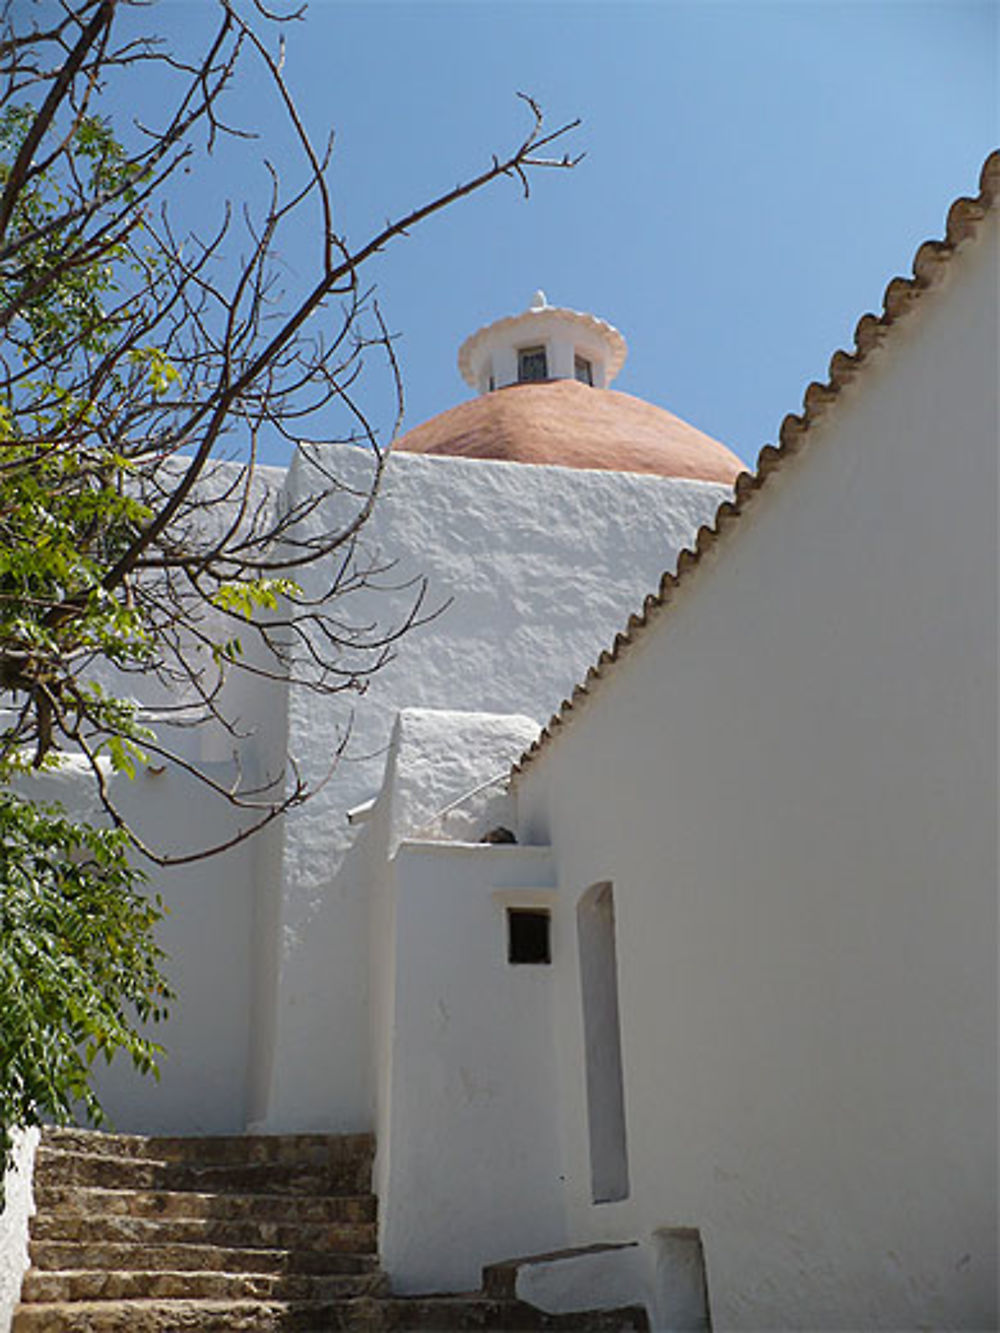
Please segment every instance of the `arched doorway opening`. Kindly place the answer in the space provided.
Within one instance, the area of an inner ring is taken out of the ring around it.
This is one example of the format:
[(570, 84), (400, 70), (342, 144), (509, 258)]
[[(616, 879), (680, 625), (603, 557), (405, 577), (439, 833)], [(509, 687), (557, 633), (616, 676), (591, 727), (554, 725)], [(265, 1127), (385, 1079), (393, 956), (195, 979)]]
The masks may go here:
[(592, 1192), (594, 1203), (617, 1201), (628, 1197), (629, 1186), (619, 1012), (613, 887), (609, 881), (593, 885), (582, 896), (576, 908), (581, 981)]

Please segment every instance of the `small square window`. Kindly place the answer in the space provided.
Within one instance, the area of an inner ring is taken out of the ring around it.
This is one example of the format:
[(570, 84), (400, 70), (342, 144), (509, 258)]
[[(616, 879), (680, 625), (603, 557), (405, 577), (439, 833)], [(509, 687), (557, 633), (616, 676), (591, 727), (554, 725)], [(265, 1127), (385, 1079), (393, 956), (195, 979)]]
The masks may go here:
[(547, 355), (544, 345), (520, 349), (518, 353), (518, 376), (519, 382), (532, 382), (543, 381), (548, 378)]
[(591, 361), (581, 356), (575, 356), (575, 378), (581, 382), (591, 386), (593, 385), (593, 374)]
[(507, 912), (508, 936), (508, 962), (512, 964), (551, 964), (551, 914), (548, 910), (509, 908)]

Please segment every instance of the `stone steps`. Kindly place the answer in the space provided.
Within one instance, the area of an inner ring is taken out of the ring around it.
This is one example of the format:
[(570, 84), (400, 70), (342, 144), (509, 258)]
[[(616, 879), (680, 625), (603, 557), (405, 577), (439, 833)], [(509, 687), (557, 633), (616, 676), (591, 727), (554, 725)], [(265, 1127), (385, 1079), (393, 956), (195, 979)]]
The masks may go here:
[(80, 1130), (46, 1130), (34, 1166), (37, 1215), (31, 1220), (30, 1259), (13, 1325), (15, 1331), (157, 1330), (345, 1328), (365, 1326), (366, 1309), (389, 1290), (376, 1258), (376, 1202), (369, 1189), (374, 1145), (371, 1135), (177, 1138), (103, 1134)]
[(34, 1177), (41, 1187), (71, 1185), (109, 1189), (175, 1192), (316, 1195), (354, 1195), (364, 1193), (369, 1187), (371, 1163), (367, 1154), (331, 1162), (253, 1161), (244, 1163), (199, 1161), (192, 1163), (163, 1159), (112, 1156), (63, 1150), (42, 1145), (37, 1152)]
[(516, 1262), (484, 1269), (484, 1289), (473, 1294), (393, 1297), (376, 1255), (376, 1200), (369, 1190), (374, 1146), (371, 1135), (183, 1138), (105, 1135), (76, 1129), (44, 1132), (36, 1159), (35, 1196), (38, 1211), (31, 1224), (29, 1268), (11, 1333), (333, 1333), (448, 1333), (452, 1330), (589, 1330), (612, 1333), (649, 1328), (640, 1308), (555, 1315), (514, 1299)]
[(186, 1299), (167, 1301), (111, 1301), (78, 1303), (71, 1305), (55, 1303), (20, 1306), (15, 1316), (12, 1333), (189, 1333), (289, 1333), (331, 1333), (335, 1330), (360, 1330), (373, 1327), (363, 1321), (371, 1301), (361, 1301), (353, 1312), (353, 1302), (341, 1302), (336, 1305), (303, 1307), (288, 1303), (198, 1301)]
[(195, 1137), (126, 1135), (79, 1129), (62, 1129), (46, 1132), (43, 1147), (78, 1153), (123, 1159), (169, 1161), (189, 1164), (201, 1161), (216, 1165), (227, 1162), (238, 1164), (276, 1162), (327, 1164), (358, 1158), (371, 1162), (374, 1152), (374, 1137), (370, 1134), (323, 1135), (315, 1134), (252, 1136), (222, 1135)]
[(32, 1267), (38, 1271), (91, 1270), (205, 1271), (255, 1273), (339, 1274), (363, 1274), (372, 1272), (378, 1266), (375, 1254), (342, 1253), (325, 1249), (283, 1248), (228, 1248), (206, 1243), (158, 1243), (75, 1242), (32, 1240), (29, 1249)]
[(46, 1272), (31, 1269), (24, 1279), (21, 1298), (24, 1303), (71, 1303), (76, 1301), (179, 1299), (226, 1301), (254, 1300), (327, 1301), (386, 1293), (387, 1285), (384, 1274), (322, 1275), (192, 1270), (176, 1271), (110, 1271), (92, 1270)]
[[(71, 1216), (40, 1212), (33, 1223), (32, 1234), (36, 1239), (79, 1243), (186, 1244), (208, 1245), (231, 1249), (261, 1248), (266, 1249), (320, 1250), (344, 1254), (374, 1254), (377, 1240), (375, 1222), (287, 1222), (269, 1217), (227, 1218), (177, 1216), (172, 1212), (159, 1220), (154, 1216), (109, 1215)], [(273, 1196), (279, 1203), (282, 1196)]]

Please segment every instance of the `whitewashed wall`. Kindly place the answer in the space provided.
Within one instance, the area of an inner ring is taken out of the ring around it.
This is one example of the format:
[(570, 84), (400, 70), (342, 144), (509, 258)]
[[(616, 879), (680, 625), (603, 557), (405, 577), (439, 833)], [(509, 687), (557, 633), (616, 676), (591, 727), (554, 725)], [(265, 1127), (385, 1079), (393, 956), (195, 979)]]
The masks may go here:
[(32, 1181), (35, 1154), (40, 1136), (38, 1128), (13, 1131), (14, 1151), (11, 1166), (4, 1176), (4, 1205), (0, 1213), (0, 1333), (9, 1333), (14, 1310), (19, 1300), (22, 1280), (29, 1265), (29, 1222), (34, 1213)]
[[(506, 962), (506, 906), (547, 906), (553, 894), (552, 868), (543, 849), (476, 844), (486, 830), (511, 823), (509, 797), (498, 787), (475, 790), (508, 767), (538, 731), (526, 717), (406, 710), (397, 721), (378, 807), (366, 827), (372, 913), (372, 1049), (375, 1066), (376, 1190), (380, 1200), (380, 1255), (397, 1291), (463, 1289), (478, 1286), (482, 1264), (530, 1249), (550, 1250), (564, 1239), (550, 1011), (551, 968)], [(441, 821), (432, 816), (467, 793), (472, 793)], [(425, 841), (455, 830), (469, 842)]]
[[(353, 708), (351, 752), (321, 796), (286, 821), (275, 978), (276, 998), (269, 1095), (256, 1098), (255, 1121), (271, 1130), (356, 1129), (371, 1125), (373, 1091), (370, 1070), (367, 952), (357, 944), (369, 937), (367, 888), (344, 811), (372, 798), (379, 791), (392, 722), (402, 706), (546, 715), (617, 624), (622, 608), (642, 597), (728, 491), (715, 484), (475, 460), (399, 455), (391, 460), (382, 496), (357, 558), (397, 562), (378, 582), (392, 588), (425, 575), (429, 582), (428, 607), (443, 608), (437, 618), (406, 635), (395, 660), (380, 672), (365, 695), (321, 700), (303, 690), (292, 690), (288, 703), (288, 745), (313, 781), (323, 777)], [(369, 593), (342, 604), (346, 615), (388, 623), (410, 606), (411, 590)], [(334, 471), (363, 491), (369, 465), (361, 450), (338, 449)], [(289, 474), (292, 498), (309, 493), (313, 476), (300, 457)], [(317, 591), (330, 571), (311, 571), (307, 587)], [(338, 512), (331, 504), (316, 521), (327, 522)]]
[[(162, 969), (176, 992), (167, 1023), (147, 1027), (147, 1034), (163, 1046), (159, 1080), (139, 1075), (123, 1055), (95, 1067), (93, 1079), (112, 1128), (125, 1132), (204, 1133), (240, 1132), (253, 1117), (255, 1071), (270, 1047), (261, 1037), (273, 1008), (273, 959), (277, 911), (272, 898), (280, 883), (280, 828), (276, 827), (224, 855), (169, 870), (146, 865), (151, 889), (162, 894), (167, 912), (157, 929), (157, 941), (168, 955)], [(183, 854), (227, 840), (240, 829), (240, 817), (223, 799), (212, 795), (175, 766), (156, 764), (140, 770), (134, 780), (109, 774), (114, 799), (136, 830), (163, 854)], [(60, 772), (22, 778), (19, 787), (35, 799), (59, 802), (70, 814), (99, 823), (105, 820), (87, 764), (71, 757)], [(254, 719), (268, 719), (268, 709), (246, 706), (242, 716), (253, 731), (243, 745), (242, 770), (250, 780), (261, 771)], [(213, 779), (227, 786), (237, 775), (233, 763), (209, 762), (198, 760)], [(188, 732), (180, 738), (194, 758), (202, 745), (199, 734)]]
[(995, 223), (953, 261), (944, 285), (926, 295), (783, 469), (519, 781), (522, 838), (552, 843), (559, 870), (561, 939), (568, 939), (576, 899), (599, 880), (614, 883), (631, 1194), (622, 1203), (591, 1204), (576, 947), (557, 951), (556, 1019), (571, 1238), (645, 1237), (671, 1223), (702, 1228), (716, 1329), (996, 1328), (997, 1044), (997, 240)]
[[(253, 965), (256, 951), (255, 863), (264, 848), (250, 840), (223, 855), (182, 867), (150, 870), (151, 886), (161, 893), (168, 911), (157, 929), (157, 940), (168, 955), (162, 969), (176, 992), (167, 1022), (149, 1026), (148, 1033), (166, 1049), (158, 1060), (160, 1080), (138, 1075), (123, 1056), (96, 1072), (97, 1087), (113, 1128), (123, 1132), (166, 1133), (233, 1133), (246, 1128), (252, 1040), (250, 1020), (254, 983)], [(209, 797), (186, 774), (171, 767), (157, 775), (141, 770), (134, 781), (119, 780), (115, 787), (121, 807), (137, 828), (166, 852), (180, 854), (194, 847), (209, 846), (236, 833), (241, 821), (222, 799)], [(236, 774), (230, 765), (203, 764), (216, 780), (231, 782)]]
[[(220, 858), (152, 875), (170, 910), (160, 932), (177, 996), (169, 1021), (154, 1033), (166, 1048), (160, 1083), (142, 1079), (120, 1062), (100, 1075), (101, 1092), (116, 1127), (178, 1133), (370, 1128), (374, 1093), (370, 1044), (368, 868), (345, 812), (379, 792), (395, 712), (408, 705), (546, 715), (617, 623), (623, 607), (642, 596), (727, 492), (716, 484), (401, 454), (390, 461), (385, 489), (356, 560), (396, 565), (376, 580), (389, 588), (350, 598), (341, 610), (363, 623), (405, 615), (412, 594), (399, 586), (426, 574), (437, 618), (409, 635), (366, 693), (328, 699), (235, 674), (225, 698), (244, 733), (238, 759), (247, 778), (274, 779), (291, 751), (313, 783), (325, 777), (342, 731), (354, 717), (350, 753), (319, 797), (295, 815)], [(226, 839), (240, 827), (236, 814), (173, 768), (118, 784), (121, 800), (143, 835), (163, 850), (178, 851)], [(208, 730), (178, 736), (181, 747), (226, 783), (234, 777), (232, 738)], [(363, 495), (371, 466), (362, 450), (337, 448), (333, 470)], [(293, 502), (319, 483), (300, 457), (286, 482)], [(356, 501), (346, 494), (311, 521), (323, 525), (353, 512)], [(310, 571), (308, 591), (325, 588), (331, 569)], [(438, 765), (436, 781), (453, 796), (448, 765)], [(274, 489), (283, 479), (270, 469), (262, 480)], [(129, 689), (146, 689), (148, 683), (130, 676)]]
[(551, 866), (543, 849), (523, 847), (404, 842), (396, 856), (390, 890), (394, 900), (394, 1002), (391, 1014), (389, 1099), (378, 1133), (386, 1160), (379, 1187), (383, 1211), (380, 1254), (397, 1292), (477, 1288), (483, 1263), (560, 1247), (565, 1237), (561, 1157), (557, 1132), (554, 1035), (550, 1019), (551, 967), (509, 964), (506, 951), (506, 905), (550, 906), (553, 896)]

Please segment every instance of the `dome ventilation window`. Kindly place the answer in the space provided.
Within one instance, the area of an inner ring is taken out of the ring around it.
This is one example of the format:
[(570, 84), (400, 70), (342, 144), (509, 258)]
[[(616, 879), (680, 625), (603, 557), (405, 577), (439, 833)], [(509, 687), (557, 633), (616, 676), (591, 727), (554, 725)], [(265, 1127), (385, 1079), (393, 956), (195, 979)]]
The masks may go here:
[(518, 350), (518, 383), (546, 381), (549, 377), (547, 352), (545, 346), (533, 346)]

